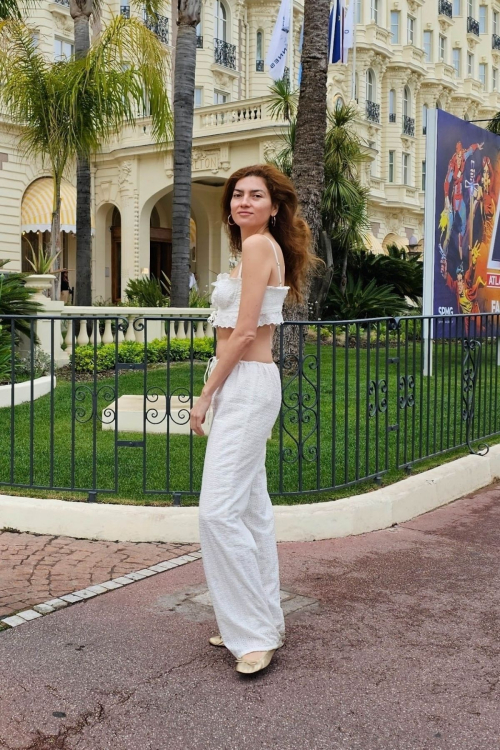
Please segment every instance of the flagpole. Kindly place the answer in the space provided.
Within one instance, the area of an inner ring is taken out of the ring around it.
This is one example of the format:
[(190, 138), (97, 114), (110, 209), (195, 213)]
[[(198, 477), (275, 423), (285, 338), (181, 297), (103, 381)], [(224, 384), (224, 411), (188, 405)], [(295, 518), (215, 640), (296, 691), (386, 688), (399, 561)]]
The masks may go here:
[(352, 72), (351, 99), (354, 100), (356, 93), (355, 81), (356, 71), (356, 46), (357, 24), (357, 9), (356, 4), (358, 0), (351, 0), (349, 1), (355, 3), (354, 7), (353, 24), (353, 44), (352, 67)]
[(290, 0), (290, 18), (289, 29), (288, 52), (288, 62), (290, 81), (290, 87), (292, 91), (295, 86), (294, 72), (293, 65), (294, 67), (293, 32), (294, 25), (293, 20), (293, 4), (294, 0)]

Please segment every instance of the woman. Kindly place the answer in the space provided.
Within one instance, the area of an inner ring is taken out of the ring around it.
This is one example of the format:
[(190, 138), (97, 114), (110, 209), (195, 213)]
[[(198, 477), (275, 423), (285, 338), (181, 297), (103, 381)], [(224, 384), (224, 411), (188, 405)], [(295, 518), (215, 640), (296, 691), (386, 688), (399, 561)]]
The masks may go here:
[(272, 358), (273, 329), (283, 321), (282, 308), (286, 295), (297, 301), (302, 299), (300, 289), (309, 268), (317, 259), (309, 253), (310, 234), (307, 225), (298, 215), (298, 202), (293, 186), (288, 178), (270, 164), (241, 168), (228, 179), (223, 196), (223, 221), (228, 231), (232, 253), (242, 252), (236, 274), (219, 273), (212, 296), (214, 308), (210, 321), (218, 329), (216, 357), (209, 363), (207, 380), (190, 416), (191, 427), (196, 434), (203, 435), (202, 424), (212, 402), (213, 418), (206, 451), (200, 499), (200, 537), (206, 578), (221, 635), (210, 639), (211, 645), (226, 646), (237, 659), (236, 670), (242, 673), (253, 673), (268, 666), (276, 649), (283, 645), (285, 629), (281, 606), (278, 562), (273, 510), (267, 489), (265, 464), (266, 443), (281, 407), (281, 387), (279, 370)]

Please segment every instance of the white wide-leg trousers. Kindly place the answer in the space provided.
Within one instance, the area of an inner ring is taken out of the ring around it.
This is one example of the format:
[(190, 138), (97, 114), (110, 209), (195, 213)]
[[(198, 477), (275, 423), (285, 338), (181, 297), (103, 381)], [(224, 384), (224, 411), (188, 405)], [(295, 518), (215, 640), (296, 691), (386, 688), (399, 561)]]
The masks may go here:
[(275, 364), (241, 360), (213, 396), (213, 418), (205, 456), (199, 510), (200, 537), (204, 569), (219, 629), (225, 645), (237, 659), (251, 651), (265, 651), (282, 646), (285, 627), (280, 601), (279, 571), (273, 509), (268, 492), (265, 464), (266, 443), (280, 410), (281, 390), (279, 371)]

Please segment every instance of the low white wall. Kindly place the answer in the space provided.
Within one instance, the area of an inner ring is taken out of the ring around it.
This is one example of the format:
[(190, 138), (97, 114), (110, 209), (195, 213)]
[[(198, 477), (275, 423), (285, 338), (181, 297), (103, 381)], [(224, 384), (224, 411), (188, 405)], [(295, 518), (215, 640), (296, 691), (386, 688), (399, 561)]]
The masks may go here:
[[(348, 536), (385, 528), (411, 519), (488, 485), (500, 476), (500, 445), (495, 445), (485, 457), (469, 455), (375, 491), (330, 502), (283, 506), (274, 506), (277, 541), (308, 541)], [(0, 527), (10, 527), (22, 531), (111, 541), (198, 542), (198, 507), (146, 507), (98, 503), (92, 504), (58, 500), (38, 499), (0, 495)]]
[[(14, 404), (16, 405), (27, 402), (31, 400), (31, 380), (14, 384)], [(49, 393), (51, 389), (51, 376), (47, 375), (33, 380), (33, 386), (34, 400)], [(11, 407), (12, 389), (11, 384), (0, 386), (0, 408)], [(56, 385), (56, 378), (54, 375), (53, 382), (54, 389)]]

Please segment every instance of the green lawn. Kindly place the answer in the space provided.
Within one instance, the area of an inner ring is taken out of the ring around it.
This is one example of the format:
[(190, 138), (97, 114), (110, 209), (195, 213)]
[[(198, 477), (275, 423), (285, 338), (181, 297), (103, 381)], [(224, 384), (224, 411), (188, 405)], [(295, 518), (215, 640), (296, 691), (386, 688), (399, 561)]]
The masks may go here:
[[(462, 352), (455, 342), (434, 345), (434, 377), (422, 377), (423, 350), (419, 342), (409, 341), (408, 346), (353, 348), (307, 343), (302, 374), (285, 380), (283, 415), (276, 423), (267, 451), (268, 486), (275, 503), (308, 502), (353, 494), (374, 486), (374, 475), (385, 484), (405, 476), (405, 464), (416, 461), (415, 472), (468, 452), (464, 447), (442, 454), (465, 442), (465, 424), (462, 418)], [(115, 432), (104, 431), (92, 411), (94, 380), (83, 383), (59, 382), (52, 396), (15, 407), (12, 423), (10, 409), (0, 409), (0, 434), (4, 436), (0, 459), (0, 481), (5, 485), (34, 485), (46, 489), (16, 490), (12, 492), (53, 497), (86, 498), (78, 490), (96, 488), (111, 493), (98, 495), (101, 501), (170, 504), (172, 491), (199, 492), (206, 438), (146, 434), (145, 448), (115, 447)], [(189, 363), (176, 363), (167, 368), (161, 365), (142, 372), (121, 373), (118, 379), (118, 394), (141, 394), (152, 388), (175, 395), (192, 390), (199, 395), (203, 382), (204, 364), (195, 364), (191, 376)], [(499, 432), (498, 407), (499, 384), (495, 342), (483, 342), (482, 361), (476, 388), (474, 438)], [(97, 415), (112, 401), (115, 377), (96, 381)], [(119, 433), (120, 440), (141, 440), (142, 434)], [(182, 504), (194, 504), (198, 500), (193, 494), (183, 497)], [(334, 488), (317, 494), (310, 494), (324, 488)]]

